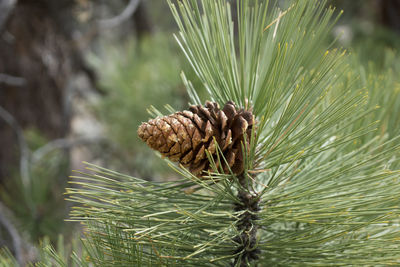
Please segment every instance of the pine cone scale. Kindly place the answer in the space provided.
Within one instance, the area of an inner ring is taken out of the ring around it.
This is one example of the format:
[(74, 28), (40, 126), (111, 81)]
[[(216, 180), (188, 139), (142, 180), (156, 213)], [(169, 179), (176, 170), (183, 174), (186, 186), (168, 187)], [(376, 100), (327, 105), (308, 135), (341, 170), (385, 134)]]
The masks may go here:
[(187, 164), (193, 159), (193, 150), (190, 150), (189, 152), (182, 156), (180, 162), (181, 160), (182, 164), (186, 165)]
[(188, 157), (185, 156), (194, 148), (195, 148), (193, 141), (194, 141), (194, 136), (196, 131), (196, 127), (194, 126), (193, 121), (186, 117), (179, 114), (178, 115), (178, 120), (181, 124), (180, 132), (182, 140), (183, 140), (182, 147), (182, 155), (180, 159), (183, 163), (183, 158), (187, 157), (186, 158), (187, 161)]
[(205, 153), (205, 146), (203, 145), (195, 152), (193, 153), (196, 155), (194, 161), (195, 164), (202, 160), (203, 159), (204, 159), (206, 154)]
[(229, 129), (225, 137), (223, 138), (224, 142), (225, 143), (221, 144), (222, 149), (223, 151), (227, 149), (232, 142), (232, 134), (230, 129)]
[(182, 112), (178, 112), (178, 114), (181, 114), (192, 122), (193, 123), (189, 123), (186, 125), (185, 126), (188, 131), (189, 132), (193, 132), (193, 134), (190, 134), (192, 145), (193, 150), (196, 151), (199, 147), (200, 149), (199, 145), (203, 143), (204, 141), (202, 137), (201, 133), (204, 133), (205, 130), (202, 130), (197, 124), (194, 120), (195, 117), (193, 113), (189, 111), (184, 111)]

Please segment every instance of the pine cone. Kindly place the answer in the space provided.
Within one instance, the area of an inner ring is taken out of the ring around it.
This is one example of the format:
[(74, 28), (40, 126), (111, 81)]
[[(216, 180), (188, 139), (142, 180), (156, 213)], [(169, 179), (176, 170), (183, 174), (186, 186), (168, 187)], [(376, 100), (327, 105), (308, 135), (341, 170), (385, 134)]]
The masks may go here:
[[(237, 110), (234, 102), (230, 101), (226, 103), (221, 111), (217, 103), (207, 101), (205, 106), (198, 105), (192, 106), (187, 110), (162, 117), (156, 118), (141, 124), (138, 130), (139, 137), (148, 144), (151, 148), (156, 150), (169, 159), (180, 163), (189, 169), (194, 175), (201, 176), (207, 171), (211, 169), (209, 161), (206, 154), (206, 150), (212, 155), (216, 163), (218, 162), (217, 158), (215, 141), (217, 142), (226, 160), (227, 164), (221, 159), (222, 167), (225, 173), (229, 173), (228, 165), (234, 174), (240, 175), (244, 170), (242, 142), (246, 141), (248, 147), (254, 120), (252, 112), (241, 109)], [(246, 140), (244, 140), (244, 133), (246, 133)]]

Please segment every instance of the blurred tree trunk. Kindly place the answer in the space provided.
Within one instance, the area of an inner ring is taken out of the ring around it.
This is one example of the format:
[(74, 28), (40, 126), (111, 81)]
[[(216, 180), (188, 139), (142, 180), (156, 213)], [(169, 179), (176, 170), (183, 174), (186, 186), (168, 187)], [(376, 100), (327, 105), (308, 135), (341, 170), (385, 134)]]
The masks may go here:
[[(75, 1), (63, 0), (18, 0), (13, 7), (4, 23), (0, 27), (0, 106), (13, 116), (22, 129), (35, 128), (49, 138), (57, 138), (64, 137), (68, 132), (70, 123), (70, 116), (71, 82), (76, 74), (83, 72), (92, 78), (93, 74), (85, 64), (80, 53), (71, 37), (74, 19), (72, 13), (72, 6)], [(0, 180), (10, 174), (10, 166), (18, 166), (19, 156), (15, 133), (0, 116)], [(0, 10), (1, 15), (5, 10)]]
[(153, 31), (153, 25), (149, 17), (148, 10), (148, 6), (147, 1), (142, 0), (136, 10), (132, 17), (136, 34), (137, 34), (138, 39), (142, 38), (144, 36), (151, 34)]
[(380, 17), (383, 24), (387, 27), (393, 30), (398, 34), (400, 34), (400, 0), (379, 0), (377, 6), (380, 7)]

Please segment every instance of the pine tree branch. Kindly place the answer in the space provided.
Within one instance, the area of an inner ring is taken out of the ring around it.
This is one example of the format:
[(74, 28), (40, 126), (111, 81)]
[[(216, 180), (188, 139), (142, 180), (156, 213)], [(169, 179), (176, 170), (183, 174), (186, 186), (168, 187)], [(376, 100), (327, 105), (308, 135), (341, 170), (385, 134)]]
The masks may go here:
[(49, 153), (54, 150), (61, 149), (70, 148), (76, 146), (95, 144), (105, 140), (102, 138), (89, 138), (81, 137), (83, 138), (69, 139), (63, 138), (52, 140), (36, 150), (32, 152), (31, 159), (31, 163), (34, 164), (41, 160), (41, 159)]
[(26, 80), (24, 78), (20, 77), (18, 77), (2, 73), (0, 73), (0, 84), (2, 83), (13, 86), (22, 86), (26, 84)]
[(128, 19), (134, 14), (140, 3), (140, 0), (130, 0), (130, 1), (123, 11), (118, 15), (112, 18), (99, 20), (98, 23), (100, 29), (108, 29), (113, 28), (119, 25), (124, 22)]
[(12, 128), (16, 135), (20, 150), (20, 171), (23, 183), (26, 188), (29, 186), (31, 180), (30, 173), (30, 151), (25, 139), (22, 128), (20, 126), (13, 116), (6, 110), (2, 107), (0, 105), (0, 118), (1, 118)]
[(17, 3), (17, 0), (1, 0), (0, 3), (0, 33), (2, 33), (3, 29), (4, 26), (7, 20), (9, 15)]
[(10, 235), (12, 239), (13, 247), (15, 254), (15, 256), (18, 262), (22, 267), (23, 262), (25, 261), (23, 255), (22, 243), (22, 239), (18, 231), (14, 226), (9, 219), (11, 217), (11, 213), (0, 201), (0, 223), (7, 231)]
[(257, 241), (258, 229), (259, 227), (258, 222), (259, 218), (258, 214), (260, 210), (260, 199), (257, 194), (253, 189), (254, 187), (254, 179), (248, 179), (244, 174), (238, 178), (242, 188), (238, 192), (237, 196), (241, 203), (236, 203), (234, 208), (235, 212), (241, 213), (239, 217), (240, 218), (236, 223), (238, 235), (234, 237), (233, 241), (239, 245), (233, 255), (237, 255), (234, 259), (232, 266), (233, 267), (237, 266), (244, 267), (248, 266), (252, 262), (258, 260), (261, 253), (261, 251), (258, 247)]

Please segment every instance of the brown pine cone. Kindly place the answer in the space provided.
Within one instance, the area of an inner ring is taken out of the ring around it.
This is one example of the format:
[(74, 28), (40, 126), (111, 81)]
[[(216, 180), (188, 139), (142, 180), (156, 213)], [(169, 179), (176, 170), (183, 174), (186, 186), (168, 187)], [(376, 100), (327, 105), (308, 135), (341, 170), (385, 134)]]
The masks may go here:
[[(156, 118), (141, 124), (138, 130), (139, 137), (148, 144), (151, 148), (156, 150), (169, 159), (180, 163), (186, 167), (195, 175), (200, 176), (204, 175), (203, 171), (207, 171), (211, 169), (209, 161), (206, 154), (206, 149), (213, 157), (215, 162), (218, 163), (215, 140), (221, 149), (226, 160), (227, 164), (221, 159), (222, 167), (225, 173), (229, 173), (228, 165), (234, 174), (240, 175), (244, 170), (242, 146), (242, 142), (246, 141), (248, 147), (254, 120), (253, 112), (242, 109), (237, 109), (234, 102), (230, 101), (226, 103), (221, 111), (217, 103), (207, 101), (205, 105), (190, 106), (189, 110), (182, 111), (166, 116)], [(244, 140), (244, 133), (246, 133), (246, 140)]]

